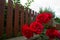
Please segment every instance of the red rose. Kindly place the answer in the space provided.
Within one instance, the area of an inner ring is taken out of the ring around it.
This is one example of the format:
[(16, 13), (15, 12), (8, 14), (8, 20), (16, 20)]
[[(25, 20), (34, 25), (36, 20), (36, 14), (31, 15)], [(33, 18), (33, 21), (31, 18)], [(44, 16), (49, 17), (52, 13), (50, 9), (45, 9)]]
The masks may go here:
[(28, 24), (25, 24), (22, 28), (22, 35), (29, 39), (30, 38), (33, 36), (33, 33), (28, 26)]
[(42, 24), (41, 23), (33, 22), (30, 24), (30, 29), (37, 34), (41, 34), (44, 28)]
[(55, 38), (58, 34), (58, 30), (54, 29), (47, 29), (46, 34), (50, 39), (51, 39)]
[(57, 38), (59, 38), (60, 40), (60, 32), (58, 32)]
[(47, 23), (51, 20), (52, 16), (53, 18), (52, 13), (48, 12), (44, 12), (42, 13), (38, 15), (37, 14), (36, 21), (38, 22), (43, 23)]

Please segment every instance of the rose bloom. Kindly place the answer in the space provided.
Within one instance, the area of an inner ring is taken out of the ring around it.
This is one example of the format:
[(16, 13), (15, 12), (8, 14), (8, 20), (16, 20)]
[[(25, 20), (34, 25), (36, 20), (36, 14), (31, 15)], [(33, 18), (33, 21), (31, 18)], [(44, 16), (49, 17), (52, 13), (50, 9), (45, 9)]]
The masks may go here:
[(59, 38), (60, 40), (60, 32), (58, 32), (57, 38)]
[(29, 24), (25, 24), (22, 28), (22, 35), (29, 39), (29, 38), (33, 37), (33, 33), (30, 29), (28, 25)]
[(41, 14), (37, 15), (36, 20), (37, 22), (44, 23), (48, 23), (51, 19), (53, 17), (52, 13), (48, 12), (42, 12)]
[(34, 33), (38, 34), (41, 34), (44, 28), (42, 24), (38, 22), (33, 22), (30, 24), (30, 28)]
[(58, 33), (58, 30), (51, 28), (52, 29), (47, 29), (46, 34), (50, 39), (55, 39), (53, 38), (57, 37)]

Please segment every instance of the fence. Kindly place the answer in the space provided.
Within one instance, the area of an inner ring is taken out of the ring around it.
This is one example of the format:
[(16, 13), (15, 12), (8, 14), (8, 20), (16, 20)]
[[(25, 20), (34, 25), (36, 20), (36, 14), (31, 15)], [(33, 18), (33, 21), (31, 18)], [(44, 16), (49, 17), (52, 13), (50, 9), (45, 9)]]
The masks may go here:
[(6, 33), (6, 38), (9, 38), (13, 36), (11, 35), (17, 36), (19, 32), (22, 32), (20, 31), (23, 24), (24, 25), (26, 23), (31, 23), (32, 20), (31, 19), (32, 16), (34, 21), (34, 17), (36, 17), (35, 13), (36, 14), (38, 13), (32, 10), (27, 8), (25, 10), (24, 7), (19, 5), (19, 4), (16, 3), (15, 5), (15, 9), (13, 6), (14, 6), (12, 1), (10, 0), (8, 0), (8, 5), (6, 7), (6, 2), (5, 1), (7, 0), (0, 0), (0, 38), (2, 38), (4, 33)]

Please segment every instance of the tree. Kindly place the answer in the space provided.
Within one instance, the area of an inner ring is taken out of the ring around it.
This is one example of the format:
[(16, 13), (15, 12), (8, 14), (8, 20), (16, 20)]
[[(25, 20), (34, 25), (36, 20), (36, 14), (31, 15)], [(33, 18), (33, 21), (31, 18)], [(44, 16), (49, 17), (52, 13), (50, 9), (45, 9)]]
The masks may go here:
[[(24, 6), (26, 9), (26, 7), (29, 8), (29, 6), (30, 6), (33, 1), (34, 3), (34, 0), (27, 0), (27, 1)], [(21, 1), (19, 0), (13, 0), (14, 5), (17, 3), (21, 5)]]
[(25, 6), (26, 9), (26, 7), (29, 8), (29, 6), (30, 6), (33, 1), (34, 3), (34, 0), (27, 0), (27, 1), (24, 6)]
[(16, 3), (21, 4), (20, 1), (21, 0), (13, 0), (14, 5)]

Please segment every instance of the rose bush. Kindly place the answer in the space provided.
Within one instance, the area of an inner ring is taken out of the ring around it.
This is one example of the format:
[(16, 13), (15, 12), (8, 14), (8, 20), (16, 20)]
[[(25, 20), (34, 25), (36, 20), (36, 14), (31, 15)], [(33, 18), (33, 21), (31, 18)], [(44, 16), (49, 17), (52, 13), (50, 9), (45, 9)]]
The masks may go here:
[[(41, 34), (42, 33), (44, 29), (44, 25), (42, 24), (47, 24), (53, 17), (52, 13), (50, 12), (42, 12), (41, 14), (37, 15), (36, 20), (33, 22), (28, 26), (28, 24), (25, 24), (22, 28), (22, 35), (29, 39), (32, 37), (33, 37), (34, 33), (37, 34)], [(59, 31), (54, 28), (56, 27), (51, 27), (53, 28), (48, 28), (46, 31), (46, 36), (50, 37), (49, 38), (49, 40), (52, 40), (57, 37), (60, 38), (60, 36), (58, 35), (60, 35)]]

